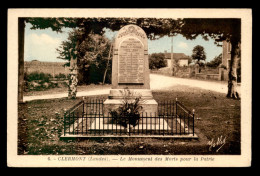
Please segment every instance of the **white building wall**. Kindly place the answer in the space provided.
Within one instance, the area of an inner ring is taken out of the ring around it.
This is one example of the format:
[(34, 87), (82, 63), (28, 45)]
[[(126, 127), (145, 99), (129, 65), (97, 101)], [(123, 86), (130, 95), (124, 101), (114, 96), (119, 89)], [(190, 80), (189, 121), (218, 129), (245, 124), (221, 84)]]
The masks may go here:
[(179, 60), (179, 66), (188, 66), (188, 60), (187, 59), (185, 60)]
[[(188, 66), (188, 60), (186, 59), (184, 60), (179, 60), (179, 66)], [(167, 67), (170, 68), (171, 64), (171, 59), (166, 59), (167, 61)]]
[(167, 67), (169, 67), (170, 69), (171, 63), (171, 59), (167, 59)]

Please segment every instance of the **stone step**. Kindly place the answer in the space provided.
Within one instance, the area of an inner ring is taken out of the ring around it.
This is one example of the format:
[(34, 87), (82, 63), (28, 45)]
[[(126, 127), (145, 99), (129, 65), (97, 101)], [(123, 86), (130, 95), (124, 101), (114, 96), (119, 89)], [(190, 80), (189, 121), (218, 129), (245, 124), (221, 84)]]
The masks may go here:
[[(131, 128), (131, 130), (150, 130), (171, 130), (171, 128), (164, 119), (158, 119), (156, 123), (147, 123), (140, 124), (136, 126)], [(104, 123), (103, 118), (95, 118), (91, 125), (89, 130), (113, 130), (113, 131), (117, 129), (118, 130), (123, 130), (126, 128), (121, 125), (118, 124)]]

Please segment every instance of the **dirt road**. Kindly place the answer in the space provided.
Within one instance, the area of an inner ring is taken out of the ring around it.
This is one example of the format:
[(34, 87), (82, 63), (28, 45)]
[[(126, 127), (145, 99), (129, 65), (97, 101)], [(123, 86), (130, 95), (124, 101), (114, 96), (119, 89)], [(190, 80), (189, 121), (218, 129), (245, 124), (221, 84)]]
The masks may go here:
[[(151, 84), (150, 85), (152, 90), (171, 89), (171, 87), (179, 85), (183, 85), (191, 87), (195, 87), (208, 90), (215, 91), (221, 93), (227, 93), (228, 90), (227, 83), (228, 82), (218, 81), (199, 80), (193, 79), (179, 78), (161, 75), (155, 74), (150, 74), (150, 80)], [(240, 93), (240, 86), (237, 86), (238, 93)]]
[[(171, 77), (162, 75), (154, 74), (150, 74), (150, 84), (151, 90), (168, 90), (172, 89), (172, 87), (180, 85), (182, 85), (204, 89), (214, 91), (221, 93), (227, 93), (227, 82), (219, 82), (215, 81), (199, 80), (190, 79)], [(64, 93), (52, 94), (41, 95), (35, 96), (24, 96), (24, 101), (28, 101), (40, 99), (47, 99), (60, 98), (67, 97), (69, 93), (65, 92)], [(109, 94), (109, 92), (110, 88), (102, 89), (98, 89), (97, 87), (97, 89), (89, 91), (89, 90), (84, 91), (80, 91), (77, 93), (77, 97), (86, 96)], [(240, 86), (237, 87), (239, 94), (240, 92)]]

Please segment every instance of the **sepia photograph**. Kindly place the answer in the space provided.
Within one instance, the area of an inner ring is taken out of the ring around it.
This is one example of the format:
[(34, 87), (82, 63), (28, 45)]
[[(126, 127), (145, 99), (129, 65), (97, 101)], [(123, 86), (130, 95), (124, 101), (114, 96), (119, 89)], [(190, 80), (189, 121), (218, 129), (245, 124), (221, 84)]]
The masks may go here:
[(252, 13), (250, 9), (8, 9), (8, 41), (7, 128), (7, 163), (9, 167), (235, 167), (251, 165), (251, 125), (252, 53)]

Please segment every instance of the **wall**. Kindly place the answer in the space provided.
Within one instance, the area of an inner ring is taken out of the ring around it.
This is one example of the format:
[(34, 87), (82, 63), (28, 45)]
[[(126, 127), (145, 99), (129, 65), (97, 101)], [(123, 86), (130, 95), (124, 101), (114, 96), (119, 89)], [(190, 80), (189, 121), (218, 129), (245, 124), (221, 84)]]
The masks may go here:
[(167, 61), (167, 67), (169, 67), (170, 69), (171, 64), (171, 60), (170, 59), (166, 59)]
[(179, 66), (188, 66), (188, 60), (184, 59), (186, 60), (179, 60), (178, 64), (179, 62)]
[[(223, 70), (223, 80), (227, 81), (228, 79), (228, 73), (230, 68), (231, 62), (231, 47), (232, 47), (230, 43), (225, 41), (223, 41), (223, 44), (222, 49), (223, 47), (222, 56), (222, 63), (225, 67), (226, 66), (227, 69), (225, 70)], [(238, 82), (241, 82), (241, 75), (241, 74), (237, 76), (240, 77), (240, 79), (238, 79)], [(239, 63), (241, 60), (241, 58), (239, 58)], [(238, 67), (238, 69), (242, 69), (240, 68)]]
[[(175, 72), (175, 77), (186, 78), (192, 78), (210, 80), (216, 80), (221, 81), (225, 80), (227, 75), (227, 71), (222, 68), (203, 68), (201, 71), (201, 73), (198, 73), (198, 68), (196, 72), (195, 66), (190, 66), (186, 67), (179, 67), (177, 68), (177, 72)], [(164, 75), (171, 76), (170, 73), (170, 68), (166, 67), (155, 70), (151, 70), (151, 73), (161, 74)]]
[(197, 73), (196, 75), (195, 73), (195, 78), (204, 79), (213, 80), (217, 80), (221, 81), (221, 75), (217, 74), (209, 74)]
[(223, 47), (222, 54), (222, 63), (225, 67), (226, 65), (227, 70), (229, 67), (228, 61), (229, 63), (231, 59), (231, 46), (229, 42), (223, 41), (223, 44), (222, 49)]
[[(177, 62), (180, 64), (178, 65), (182, 67), (183, 66), (188, 66), (188, 59), (181, 59)], [(171, 68), (170, 67), (171, 63), (171, 59), (166, 59), (167, 61), (167, 67)]]
[(54, 76), (61, 73), (61, 74), (65, 74), (65, 75), (69, 74), (69, 67), (64, 67), (65, 62), (49, 62), (33, 61), (27, 62), (29, 61), (25, 61), (24, 70), (25, 68), (25, 73), (39, 72), (48, 73)]

